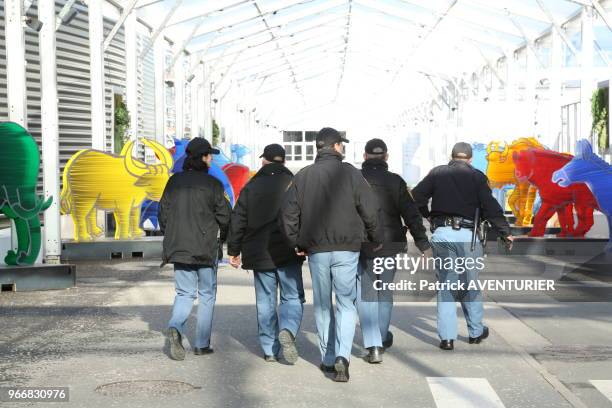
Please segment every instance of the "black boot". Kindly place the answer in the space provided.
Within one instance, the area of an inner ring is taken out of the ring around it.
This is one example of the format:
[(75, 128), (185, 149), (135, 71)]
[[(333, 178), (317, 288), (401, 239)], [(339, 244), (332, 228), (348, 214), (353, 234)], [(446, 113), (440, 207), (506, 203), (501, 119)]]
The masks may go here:
[(295, 364), (298, 360), (299, 354), (295, 344), (295, 339), (292, 333), (288, 329), (284, 329), (280, 331), (278, 338), (282, 348), (283, 352), (283, 356), (287, 362), (291, 364)]
[(390, 331), (388, 331), (386, 339), (384, 340), (382, 344), (384, 349), (387, 349), (392, 347), (393, 343), (393, 333)]
[(382, 354), (384, 350), (382, 347), (378, 347), (374, 346), (375, 347), (371, 347), (367, 348), (368, 352), (366, 359), (370, 364), (373, 364), (382, 363), (383, 359)]
[(474, 338), (470, 337), (469, 338), (469, 344), (477, 344), (481, 343), (481, 341), (489, 337), (489, 330), (487, 326), (484, 326), (482, 334), (479, 336)]
[(454, 350), (454, 340), (442, 340), (439, 345), (440, 349), (445, 350), (450, 350), (448, 351)]
[(214, 352), (212, 348), (208, 347), (200, 348), (195, 347), (197, 348), (194, 348), (194, 354), (197, 355), (202, 355), (211, 354)]
[(349, 382), (349, 364), (348, 360), (343, 357), (337, 357), (335, 361), (334, 367), (336, 372), (334, 379), (335, 382)]
[(185, 352), (184, 348), (182, 344), (182, 337), (179, 331), (175, 328), (169, 328), (167, 331), (167, 336), (170, 344), (170, 348), (169, 352), (170, 356), (173, 360), (185, 360)]

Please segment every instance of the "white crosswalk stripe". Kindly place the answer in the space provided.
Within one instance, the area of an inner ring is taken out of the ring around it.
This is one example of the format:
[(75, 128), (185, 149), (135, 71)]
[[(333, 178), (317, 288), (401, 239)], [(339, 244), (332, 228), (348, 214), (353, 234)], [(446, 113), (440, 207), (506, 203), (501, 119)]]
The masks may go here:
[(612, 380), (590, 380), (590, 383), (602, 393), (606, 398), (612, 402)]
[(436, 404), (437, 408), (504, 408), (504, 405), (489, 383), (485, 378), (436, 377), (427, 377), (428, 383)]

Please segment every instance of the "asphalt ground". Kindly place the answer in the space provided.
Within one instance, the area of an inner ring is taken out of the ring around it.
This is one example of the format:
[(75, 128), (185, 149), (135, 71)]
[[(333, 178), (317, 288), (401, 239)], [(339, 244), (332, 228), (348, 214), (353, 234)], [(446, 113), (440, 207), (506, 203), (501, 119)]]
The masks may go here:
[[(78, 263), (77, 288), (40, 292), (0, 292), (0, 387), (69, 387), (69, 402), (0, 402), (1, 407), (49, 406), (56, 407), (334, 407), (612, 407), (612, 306), (601, 292), (591, 297), (590, 288), (605, 289), (610, 285), (605, 267), (597, 272), (566, 273), (561, 292), (510, 296), (487, 294), (485, 318), (492, 335), (480, 345), (468, 345), (464, 321), (459, 307), (459, 338), (452, 353), (439, 350), (435, 318), (435, 302), (426, 296), (412, 302), (396, 302), (392, 323), (395, 345), (384, 354), (384, 363), (372, 366), (364, 361), (361, 334), (357, 327), (350, 368), (351, 380), (345, 384), (336, 383), (320, 371), (308, 267), (303, 266), (307, 301), (301, 331), (296, 342), (301, 356), (296, 365), (264, 362), (257, 338), (253, 273), (220, 266), (212, 343), (215, 354), (195, 357), (186, 340), (187, 360), (179, 362), (168, 359), (168, 345), (162, 333), (167, 324), (174, 295), (172, 266), (159, 268), (159, 260)], [(492, 256), (486, 261), (489, 276), (524, 275), (552, 276), (586, 261), (578, 258), (516, 257), (512, 259)], [(193, 320), (189, 330), (193, 339)]]

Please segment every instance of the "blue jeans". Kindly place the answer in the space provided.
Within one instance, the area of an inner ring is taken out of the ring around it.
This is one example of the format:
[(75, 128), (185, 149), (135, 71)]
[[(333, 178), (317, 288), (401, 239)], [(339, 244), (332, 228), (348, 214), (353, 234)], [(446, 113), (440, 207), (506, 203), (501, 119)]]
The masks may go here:
[[(294, 263), (271, 270), (264, 271), (258, 270), (254, 274), (259, 341), (265, 355), (277, 355), (281, 347), (277, 337), (280, 330), (287, 329), (296, 337), (300, 327), (303, 314), (304, 293), (302, 277), (301, 264)], [(280, 302), (277, 315), (277, 287), (280, 287)]]
[[(446, 290), (439, 290), (437, 294), (437, 319), (438, 335), (441, 340), (453, 340), (457, 338), (457, 326), (456, 301), (460, 301), (465, 317), (470, 337), (476, 337), (481, 335), (483, 331), (483, 305), (480, 290), (468, 290), (466, 285), (478, 280), (479, 270), (475, 268), (467, 268), (463, 271), (459, 270), (456, 262), (454, 268), (446, 267), (442, 261), (442, 267), (437, 270), (438, 282), (463, 282), (467, 290), (462, 291)], [(483, 249), (479, 240), (473, 252), (470, 247), (472, 231), (468, 229), (453, 230), (451, 226), (436, 228), (431, 240), (435, 257), (444, 259), (471, 258), (483, 257)]]
[[(356, 286), (359, 252), (341, 251), (314, 253), (307, 256), (312, 279), (314, 310), (314, 315), (317, 329), (322, 362), (329, 367), (334, 364), (336, 357), (344, 357), (349, 361), (354, 337), (357, 314), (356, 307), (357, 291)], [(335, 314), (332, 309), (332, 288), (336, 296), (336, 307)]]
[(217, 267), (212, 267), (182, 264), (177, 263), (174, 265), (175, 273), (175, 284), (176, 294), (171, 318), (168, 324), (169, 328), (176, 328), (184, 338), (185, 334), (185, 325), (193, 306), (193, 301), (199, 297), (197, 312), (196, 337), (194, 347), (200, 348), (209, 347), (212, 327), (214, 305), (216, 300), (217, 280)]
[[(369, 288), (365, 300), (362, 297), (362, 285), (367, 285), (371, 288), (373, 284), (374, 280), (372, 276), (373, 259), (361, 259), (359, 263), (359, 269), (357, 285), (357, 305), (364, 346), (365, 348), (374, 347), (382, 347), (382, 342), (387, 340), (391, 318), (393, 305), (393, 301), (392, 294), (384, 291), (373, 291)], [(395, 266), (391, 269), (386, 269), (382, 274), (375, 277), (375, 279), (380, 279), (385, 282), (393, 282), (396, 271)], [(371, 298), (373, 294), (377, 298)]]

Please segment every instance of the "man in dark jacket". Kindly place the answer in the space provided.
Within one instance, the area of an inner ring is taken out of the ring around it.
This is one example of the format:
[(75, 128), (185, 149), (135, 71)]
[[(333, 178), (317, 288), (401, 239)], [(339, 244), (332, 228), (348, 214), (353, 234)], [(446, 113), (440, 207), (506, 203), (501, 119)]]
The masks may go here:
[[(380, 139), (372, 139), (365, 145), (364, 160), (362, 167), (362, 173), (377, 195), (381, 211), (380, 216), (384, 233), (384, 246), (375, 256), (393, 257), (397, 254), (406, 251), (407, 241), (406, 233), (408, 228), (418, 249), (422, 252), (428, 252), (431, 247), (419, 211), (409, 193), (405, 182), (402, 177), (389, 171), (387, 161), (389, 156), (387, 147), (384, 141)], [(388, 293), (371, 289), (375, 279), (380, 279), (386, 282), (393, 282), (396, 267), (388, 269), (374, 279), (373, 260), (364, 252), (360, 261), (360, 267), (358, 281), (358, 309), (364, 345), (368, 352), (367, 360), (371, 363), (378, 363), (382, 362), (383, 347), (388, 348), (393, 344), (393, 336), (389, 329), (393, 303), (392, 298)], [(363, 300), (362, 293), (369, 293)], [(373, 295), (371, 299), (369, 294)]]
[[(344, 142), (348, 142), (339, 132), (331, 128), (323, 128), (316, 137), (317, 156), (315, 163), (302, 169), (296, 176), (286, 195), (281, 211), (281, 227), (290, 244), (299, 253), (307, 253), (312, 279), (314, 310), (322, 361), (321, 369), (326, 372), (335, 372), (335, 381), (349, 381), (348, 368), (356, 322), (356, 283), (359, 253), (366, 230), (369, 240), (377, 244), (384, 242), (378, 222), (378, 205), (373, 191), (358, 170), (348, 163), (343, 163)], [(332, 309), (332, 288), (336, 295), (336, 307), (335, 316)]]
[[(460, 302), (467, 322), (470, 344), (478, 344), (489, 336), (489, 328), (482, 323), (484, 313), (481, 292), (476, 289), (468, 289), (464, 291), (453, 291), (451, 285), (461, 283), (467, 287), (478, 280), (479, 268), (467, 268), (467, 260), (480, 258), (482, 263), (483, 247), (479, 242), (472, 248), (473, 230), (479, 227), (477, 218), (481, 217), (489, 221), (500, 237), (510, 248), (513, 238), (509, 225), (499, 204), (493, 197), (486, 175), (471, 166), (472, 150), (470, 143), (460, 142), (454, 145), (451, 155), (451, 160), (448, 164), (436, 167), (410, 192), (423, 215), (429, 219), (433, 231), (432, 240), (434, 256), (441, 259), (460, 259), (464, 267), (453, 262), (441, 264), (437, 271), (438, 283), (444, 284), (437, 293), (437, 324), (438, 334), (441, 341), (439, 347), (444, 350), (453, 350), (457, 332), (456, 301)], [(431, 211), (427, 206), (431, 198)]]
[(164, 234), (163, 247), (163, 264), (174, 263), (176, 294), (172, 315), (169, 323), (168, 336), (170, 343), (170, 356), (174, 359), (182, 361), (185, 357), (185, 351), (182, 345), (182, 338), (185, 332), (185, 324), (190, 313), (195, 299), (199, 294), (196, 334), (194, 349), (195, 354), (200, 355), (212, 353), (210, 342), (214, 305), (216, 297), (216, 279), (218, 255), (221, 243), (225, 241), (230, 221), (230, 206), (224, 195), (223, 186), (218, 180), (206, 173), (212, 160), (212, 154), (219, 154), (218, 150), (212, 148), (209, 142), (198, 137), (191, 140), (186, 149), (187, 156), (182, 172), (171, 176), (165, 188), (160, 204), (158, 217), (161, 230)]
[[(283, 195), (293, 180), (293, 174), (284, 166), (285, 150), (279, 144), (272, 144), (265, 147), (262, 157), (262, 167), (252, 179), (243, 188), (233, 212), (228, 242), (228, 253), (231, 265), (237, 268), (240, 264), (242, 255), (242, 268), (254, 270), (259, 339), (266, 361), (271, 362), (277, 361), (277, 356), (282, 345), (284, 358), (292, 365), (297, 361), (298, 355), (295, 340), (302, 320), (304, 297), (301, 269), (303, 258), (298, 256), (286, 242), (279, 229), (277, 220)], [(280, 285), (280, 303), (277, 315), (277, 289)]]

